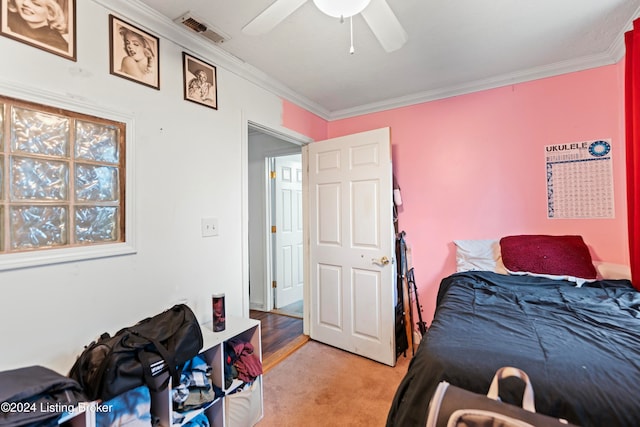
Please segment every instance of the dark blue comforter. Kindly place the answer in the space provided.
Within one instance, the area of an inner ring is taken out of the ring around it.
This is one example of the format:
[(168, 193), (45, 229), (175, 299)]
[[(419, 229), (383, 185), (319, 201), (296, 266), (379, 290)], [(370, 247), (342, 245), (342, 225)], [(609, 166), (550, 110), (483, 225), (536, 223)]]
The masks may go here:
[[(441, 281), (434, 320), (411, 362), (407, 373), (397, 390), (388, 415), (387, 426), (407, 427), (425, 425), (428, 403), (438, 383), (443, 380), (476, 393), (486, 394), (495, 371), (502, 366), (515, 366), (527, 372), (533, 385), (537, 412), (565, 419), (574, 424), (585, 426), (640, 426), (640, 293), (634, 290), (629, 281), (599, 281), (576, 288), (574, 283), (527, 276), (508, 276), (487, 272), (455, 273)], [(519, 405), (522, 392), (514, 382), (505, 389), (501, 386), (502, 399)]]

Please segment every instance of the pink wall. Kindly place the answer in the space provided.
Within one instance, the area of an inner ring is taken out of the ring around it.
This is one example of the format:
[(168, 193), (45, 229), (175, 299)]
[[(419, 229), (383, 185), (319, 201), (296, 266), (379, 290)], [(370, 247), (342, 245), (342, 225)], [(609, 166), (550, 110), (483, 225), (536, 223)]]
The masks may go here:
[[(440, 278), (455, 272), (454, 239), (498, 238), (512, 234), (578, 234), (584, 237), (595, 259), (628, 264), (624, 152), (624, 61), (618, 64), (450, 98), (328, 123), (327, 137), (331, 138), (381, 127), (391, 127), (394, 171), (402, 191), (403, 201), (399, 217), (400, 228), (406, 231), (408, 244), (412, 247), (415, 275), (426, 320), (431, 320)], [(612, 139), (616, 219), (594, 220), (548, 220), (546, 209), (545, 145), (595, 139)]]
[(283, 126), (309, 137), (316, 141), (327, 139), (327, 121), (288, 101), (284, 100), (282, 102), (282, 116)]

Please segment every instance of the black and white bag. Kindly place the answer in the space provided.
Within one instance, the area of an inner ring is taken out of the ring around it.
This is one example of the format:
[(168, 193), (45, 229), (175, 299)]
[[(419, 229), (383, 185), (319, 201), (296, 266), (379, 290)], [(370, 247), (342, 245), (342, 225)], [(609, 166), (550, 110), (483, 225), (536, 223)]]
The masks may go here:
[[(570, 426), (568, 422), (535, 412), (533, 388), (527, 374), (522, 370), (511, 367), (503, 367), (496, 372), (487, 395), (477, 394), (452, 385), (444, 381), (440, 382), (429, 404), (426, 427), (454, 427), (458, 426), (471, 427), (547, 427)], [(499, 401), (499, 380), (512, 376), (520, 378), (525, 384), (521, 407)]]
[[(203, 345), (203, 339), (201, 329), (196, 317), (189, 307), (183, 304), (179, 304), (166, 311), (145, 319), (130, 327), (121, 329), (113, 337), (106, 332), (96, 341), (89, 344), (75, 362), (69, 373), (69, 377), (76, 380), (90, 399), (105, 401), (144, 384), (154, 391), (163, 389), (168, 385), (170, 377), (178, 384), (182, 365), (199, 353)], [(158, 380), (160, 374), (167, 371), (171, 374), (161, 381)]]

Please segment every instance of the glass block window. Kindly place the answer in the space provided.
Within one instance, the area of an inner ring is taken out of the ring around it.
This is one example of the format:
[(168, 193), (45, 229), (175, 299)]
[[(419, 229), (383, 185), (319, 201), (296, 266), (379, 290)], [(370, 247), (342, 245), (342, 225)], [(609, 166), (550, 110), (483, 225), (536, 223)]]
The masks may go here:
[(125, 175), (124, 170), (125, 124), (117, 122), (0, 96), (0, 255), (9, 253), (124, 242), (124, 204)]

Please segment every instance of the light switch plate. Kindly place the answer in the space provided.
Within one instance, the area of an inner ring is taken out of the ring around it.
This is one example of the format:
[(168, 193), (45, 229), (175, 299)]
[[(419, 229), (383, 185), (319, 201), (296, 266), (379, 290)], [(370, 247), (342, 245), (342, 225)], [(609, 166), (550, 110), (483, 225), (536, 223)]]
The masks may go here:
[(202, 237), (218, 236), (218, 218), (202, 218), (201, 223)]

